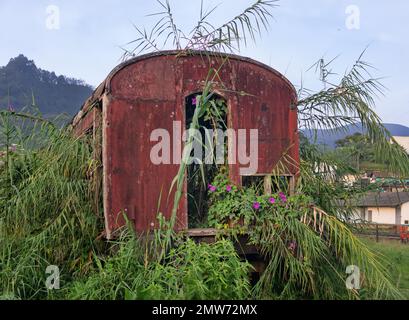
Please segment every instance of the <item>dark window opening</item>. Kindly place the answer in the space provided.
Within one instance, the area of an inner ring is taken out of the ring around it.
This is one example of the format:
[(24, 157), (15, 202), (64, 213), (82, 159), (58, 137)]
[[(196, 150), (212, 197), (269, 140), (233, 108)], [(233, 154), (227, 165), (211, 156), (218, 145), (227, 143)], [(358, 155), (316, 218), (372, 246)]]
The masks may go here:
[[(213, 103), (211, 107), (211, 111), (205, 113), (200, 117), (198, 122), (202, 139), (202, 163), (196, 160), (191, 164), (187, 166), (187, 186), (188, 190), (187, 194), (188, 210), (188, 224), (189, 228), (199, 228), (207, 226), (207, 219), (209, 207), (209, 200), (208, 185), (211, 184), (218, 173), (219, 166), (213, 160), (213, 164), (205, 164), (206, 146), (206, 134), (205, 129), (211, 130), (216, 129), (226, 130), (227, 118), (227, 109), (225, 100), (218, 95), (214, 94), (210, 99)], [(198, 93), (188, 96), (185, 101), (186, 111), (186, 129), (190, 129), (195, 112), (198, 102), (198, 97), (202, 93)], [(227, 137), (224, 144), (225, 146), (225, 155), (227, 155)]]
[(261, 196), (262, 195), (265, 193), (264, 186), (265, 181), (265, 177), (263, 176), (243, 176), (242, 179), (242, 186), (245, 188), (250, 188), (256, 191), (257, 195)]
[(246, 188), (251, 188), (255, 190), (258, 195), (270, 194), (274, 194), (280, 192), (284, 192), (287, 194), (293, 194), (294, 190), (294, 176), (283, 176), (261, 175), (256, 176), (242, 176), (242, 186)]

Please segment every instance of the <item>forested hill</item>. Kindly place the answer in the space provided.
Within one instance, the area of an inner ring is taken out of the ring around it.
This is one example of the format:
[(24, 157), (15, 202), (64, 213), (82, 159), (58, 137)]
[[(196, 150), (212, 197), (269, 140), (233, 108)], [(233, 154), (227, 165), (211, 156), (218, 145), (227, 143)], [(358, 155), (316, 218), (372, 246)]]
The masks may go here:
[(34, 62), (23, 55), (17, 57), (12, 59), (6, 66), (0, 68), (0, 109), (11, 108), (18, 111), (27, 106), (31, 106), (33, 101), (33, 96), (36, 105), (45, 116), (52, 116), (66, 113), (73, 116), (80, 108), (84, 101), (91, 95), (93, 88), (83, 81), (62, 76), (58, 76), (54, 73), (37, 68)]

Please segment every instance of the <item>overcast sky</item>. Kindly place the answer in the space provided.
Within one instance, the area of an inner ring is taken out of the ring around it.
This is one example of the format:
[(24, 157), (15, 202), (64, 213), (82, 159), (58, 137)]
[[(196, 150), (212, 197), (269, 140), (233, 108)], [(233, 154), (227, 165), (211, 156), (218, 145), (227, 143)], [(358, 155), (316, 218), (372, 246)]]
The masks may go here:
[[(241, 53), (270, 65), (287, 76), (297, 87), (302, 79), (305, 87), (316, 89), (319, 85), (313, 72), (306, 72), (312, 64), (322, 57), (329, 60), (339, 55), (332, 70), (342, 74), (350, 66), (365, 48), (369, 46), (364, 58), (378, 68), (374, 75), (384, 77), (383, 83), (389, 90), (377, 102), (377, 111), (385, 122), (409, 125), (409, 91), (408, 86), (409, 64), (409, 0), (348, 0), (281, 0), (273, 12), (275, 18), (268, 33), (264, 33), (261, 40), (242, 49)], [(155, 1), (139, 0), (0, 0), (0, 65), (6, 65), (10, 58), (22, 53), (35, 61), (38, 67), (68, 76), (82, 79), (96, 87), (119, 62), (122, 53), (120, 46), (137, 38), (132, 23), (142, 27), (151, 25), (154, 20), (145, 15), (159, 11)], [(239, 13), (255, 0), (205, 0), (205, 7), (220, 6), (210, 20), (215, 26)], [(189, 30), (197, 21), (201, 0), (170, 0), (174, 9), (176, 22), (184, 30)], [(46, 13), (50, 5), (58, 6), (60, 15), (59, 29), (50, 29), (50, 13)], [(356, 13), (359, 8), (360, 20), (359, 29), (353, 28), (358, 26), (352, 15)]]

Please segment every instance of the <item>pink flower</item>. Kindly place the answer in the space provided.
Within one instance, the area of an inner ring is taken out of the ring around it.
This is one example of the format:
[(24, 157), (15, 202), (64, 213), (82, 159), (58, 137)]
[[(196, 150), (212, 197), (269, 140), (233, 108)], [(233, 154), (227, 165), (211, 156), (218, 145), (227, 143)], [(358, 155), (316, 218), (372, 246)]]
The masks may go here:
[(226, 188), (227, 193), (228, 192), (231, 192), (232, 190), (232, 186), (228, 185)]
[(260, 209), (261, 205), (259, 202), (254, 202), (253, 205), (253, 209), (258, 210)]
[(276, 203), (276, 199), (274, 198), (270, 198), (269, 201), (271, 204), (275, 204)]
[(213, 193), (214, 192), (218, 189), (214, 186), (213, 185), (209, 185), (208, 187), (209, 191)]
[(287, 202), (287, 198), (285, 194), (281, 192), (280, 191), (279, 196), (282, 202), (286, 203)]
[(13, 106), (9, 105), (8, 107), (8, 111), (13, 112), (15, 112), (15, 108), (14, 110)]

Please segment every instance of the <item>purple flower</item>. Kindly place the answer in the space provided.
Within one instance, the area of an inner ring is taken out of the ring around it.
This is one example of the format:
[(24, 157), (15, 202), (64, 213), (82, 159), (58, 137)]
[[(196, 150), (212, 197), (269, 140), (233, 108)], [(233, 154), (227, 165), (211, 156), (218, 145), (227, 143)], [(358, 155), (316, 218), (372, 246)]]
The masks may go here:
[(9, 105), (8, 107), (8, 111), (13, 112), (15, 112), (15, 108), (14, 110), (13, 106)]
[(254, 202), (253, 205), (253, 209), (258, 210), (260, 209), (261, 205), (259, 202)]
[(281, 192), (280, 191), (279, 196), (282, 202), (286, 203), (287, 202), (287, 198), (285, 194)]
[(212, 191), (212, 193), (216, 191), (218, 189), (214, 186), (209, 184), (208, 188), (211, 193)]
[(226, 188), (227, 193), (228, 192), (231, 192), (232, 190), (232, 186), (228, 185)]
[(192, 105), (197, 106), (197, 97), (193, 97), (195, 98), (192, 98)]
[(276, 203), (276, 199), (274, 198), (270, 198), (269, 201), (271, 204), (275, 204)]

